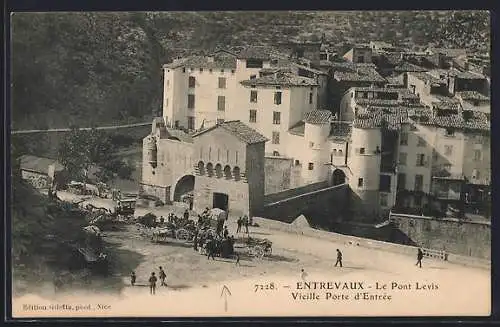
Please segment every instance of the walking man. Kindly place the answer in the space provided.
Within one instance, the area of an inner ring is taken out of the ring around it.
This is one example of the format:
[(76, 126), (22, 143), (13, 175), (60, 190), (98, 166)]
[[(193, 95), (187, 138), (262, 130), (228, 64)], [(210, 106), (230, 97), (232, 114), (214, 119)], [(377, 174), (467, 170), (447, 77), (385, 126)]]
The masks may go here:
[(134, 286), (136, 281), (136, 275), (134, 271), (132, 271), (130, 277), (130, 281), (132, 286)]
[(337, 259), (335, 265), (336, 268), (338, 264), (339, 265), (340, 265), (341, 268), (342, 266), (342, 252), (338, 249), (336, 249), (337, 255)]
[(235, 265), (240, 266), (240, 257), (238, 253), (236, 253), (236, 261)]
[(189, 211), (186, 209), (184, 213), (184, 218), (185, 220), (189, 220)]
[(236, 233), (239, 233), (241, 231), (242, 221), (242, 217), (240, 216), (237, 221), (237, 229)]
[(421, 248), (418, 248), (417, 259), (416, 267), (418, 265), (421, 269), (422, 267), (423, 251), (422, 252)]
[(223, 234), (224, 238), (227, 238), (229, 233), (228, 228), (227, 230), (227, 226), (224, 226), (224, 229)]
[(247, 235), (249, 234), (248, 225), (249, 227), (249, 220), (247, 216), (245, 215), (243, 219), (243, 223), (245, 227)]
[(153, 295), (155, 294), (156, 289), (156, 285), (157, 279), (154, 272), (152, 272), (150, 278), (149, 277), (150, 294)]
[(165, 282), (166, 276), (166, 274), (162, 267), (160, 265), (159, 270), (159, 277), (161, 282), (161, 286), (167, 286)]

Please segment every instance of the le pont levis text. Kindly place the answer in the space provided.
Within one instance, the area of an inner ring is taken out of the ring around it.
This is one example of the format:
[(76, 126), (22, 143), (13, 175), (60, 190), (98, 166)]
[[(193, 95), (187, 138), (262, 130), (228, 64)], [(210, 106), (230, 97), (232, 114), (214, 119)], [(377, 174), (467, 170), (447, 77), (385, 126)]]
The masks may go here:
[(322, 282), (312, 281), (310, 282), (297, 282), (296, 287), (297, 290), (364, 290), (364, 282), (357, 281), (345, 282)]

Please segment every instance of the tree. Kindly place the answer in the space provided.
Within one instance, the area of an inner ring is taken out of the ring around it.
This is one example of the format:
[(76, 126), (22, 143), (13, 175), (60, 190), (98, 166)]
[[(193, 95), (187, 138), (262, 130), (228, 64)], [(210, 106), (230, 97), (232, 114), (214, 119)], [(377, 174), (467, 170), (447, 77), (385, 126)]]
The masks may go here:
[(129, 174), (123, 172), (127, 170), (127, 165), (118, 158), (116, 154), (116, 148), (110, 135), (96, 129), (86, 130), (82, 130), (75, 128), (69, 132), (61, 146), (59, 152), (59, 157), (60, 161), (66, 168), (71, 177), (83, 182), (88, 180), (87, 174), (91, 167), (98, 167), (99, 169), (95, 174), (99, 182), (106, 183), (118, 176), (122, 178), (130, 177), (131, 171), (129, 167)]

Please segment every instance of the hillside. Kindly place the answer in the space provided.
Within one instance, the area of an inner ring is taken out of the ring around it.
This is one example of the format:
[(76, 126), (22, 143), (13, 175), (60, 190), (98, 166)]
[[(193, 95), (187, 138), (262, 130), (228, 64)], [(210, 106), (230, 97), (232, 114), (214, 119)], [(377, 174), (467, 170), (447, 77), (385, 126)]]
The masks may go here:
[(488, 51), (490, 41), (489, 12), (384, 12), (380, 11), (360, 12), (228, 12), (94, 13), (42, 13), (32, 14), (16, 13), (12, 18), (12, 116), (14, 129), (49, 128), (108, 124), (114, 122), (134, 122), (148, 120), (161, 109), (162, 86), (161, 65), (180, 52), (188, 53), (192, 50), (208, 51), (218, 46), (231, 46), (253, 44), (273, 45), (291, 40), (302, 41), (319, 41), (323, 35), (327, 41), (341, 49), (350, 43), (381, 39), (400, 44), (424, 45), (432, 41), (438, 46), (465, 47), (472, 51)]

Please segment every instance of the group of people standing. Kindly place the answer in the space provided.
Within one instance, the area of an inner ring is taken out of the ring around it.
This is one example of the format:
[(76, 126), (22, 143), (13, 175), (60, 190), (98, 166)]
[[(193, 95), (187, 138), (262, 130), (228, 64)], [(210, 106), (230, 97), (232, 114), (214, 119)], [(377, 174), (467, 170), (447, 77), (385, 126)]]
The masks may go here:
[(237, 223), (237, 229), (236, 233), (238, 233), (242, 232), (242, 227), (245, 227), (245, 233), (248, 234), (249, 234), (249, 228), (248, 230), (249, 224), (249, 219), (247, 215), (245, 215), (243, 216), (238, 218)]
[[(156, 276), (155, 272), (152, 272), (148, 280), (148, 284), (150, 291), (151, 296), (156, 294), (156, 288), (159, 277), (160, 282), (160, 286), (167, 286), (166, 279), (166, 273), (162, 267), (161, 265), (159, 268), (158, 279)], [(137, 277), (134, 271), (132, 271), (130, 277), (130, 281), (132, 286), (135, 286), (136, 284)]]

